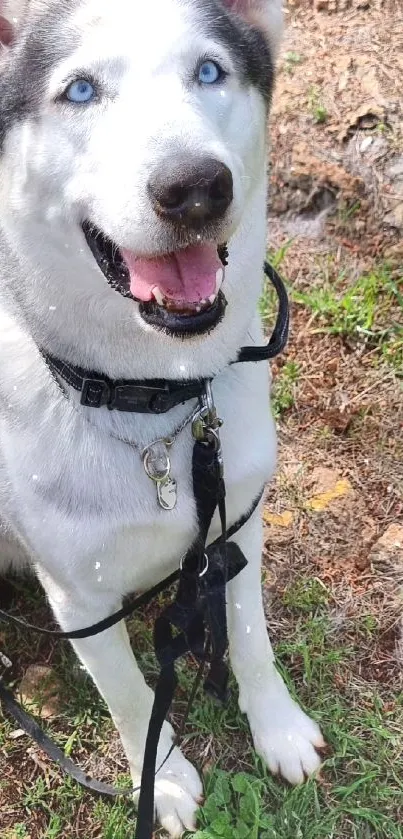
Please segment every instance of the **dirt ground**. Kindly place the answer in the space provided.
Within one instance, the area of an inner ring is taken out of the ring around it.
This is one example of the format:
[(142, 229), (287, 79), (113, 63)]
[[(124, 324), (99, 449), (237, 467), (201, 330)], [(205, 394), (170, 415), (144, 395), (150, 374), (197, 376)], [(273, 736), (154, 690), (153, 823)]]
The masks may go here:
[[(323, 688), (323, 707), (335, 691), (347, 716), (361, 704), (362, 721), (377, 700), (387, 748), (393, 742), (393, 772), (401, 779), (403, 772), (401, 733), (395, 712), (402, 701), (403, 675), (403, 392), (403, 4), (397, 0), (289, 0), (286, 10), (287, 27), (270, 122), (271, 152), (268, 248), (288, 283), (292, 301), (292, 329), (288, 349), (274, 365), (274, 403), (279, 429), (279, 470), (266, 495), (264, 589), (271, 634), (281, 661), (308, 705)], [(76, 799), (69, 784), (59, 788), (47, 759), (5, 724), (0, 741), (1, 839), (126, 839), (127, 813), (94, 808), (87, 795)], [(69, 749), (85, 768), (111, 780), (126, 769), (124, 758), (92, 688), (82, 684), (72, 657), (51, 645), (18, 635), (13, 676), (17, 684), (28, 664), (38, 663), (68, 674), (69, 715), (53, 722), (53, 732), (63, 742), (70, 736)], [(393, 781), (393, 801), (384, 794), (385, 817), (396, 832), (376, 819), (368, 824), (350, 810), (316, 832), (303, 826), (258, 834), (283, 839), (402, 837), (403, 788)], [(212, 746), (215, 721), (193, 718), (199, 732), (187, 751), (207, 768), (218, 762), (229, 771), (252, 766), (252, 759), (243, 755), (246, 734), (237, 734), (231, 715), (222, 740)], [(331, 683), (317, 685), (301, 637), (322, 656), (326, 637), (319, 644), (315, 619), (326, 612), (326, 633), (333, 638), (326, 662), (341, 649), (349, 651), (331, 672)], [(331, 790), (336, 778), (327, 774), (319, 783), (321, 806), (330, 814), (339, 799)], [(41, 620), (47, 611), (33, 594), (32, 619)], [(148, 637), (135, 637), (151, 670)], [(0, 648), (9, 649), (11, 635), (0, 626)], [(293, 799), (288, 825), (298, 811), (300, 799)], [(326, 722), (326, 710), (317, 702), (317, 717)], [(102, 745), (107, 731), (109, 747), (105, 759)], [(86, 701), (92, 708), (85, 717), (81, 709)], [(361, 722), (360, 735), (365, 742), (365, 722)], [(98, 749), (94, 766), (89, 754)], [(333, 748), (341, 747), (335, 734)]]
[[(292, 523), (279, 520), (267, 528), (269, 572), (280, 586), (286, 585), (288, 573), (295, 574), (295, 562), (332, 589), (335, 609), (362, 610), (375, 598), (384, 631), (379, 642), (383, 649), (373, 650), (367, 663), (376, 678), (400, 677), (402, 661), (400, 615), (401, 602), (396, 580), (403, 584), (403, 508), (403, 410), (400, 353), (403, 324), (402, 298), (383, 311), (378, 300), (379, 329), (394, 321), (400, 338), (390, 346), (395, 368), (376, 362), (377, 348), (346, 326), (342, 334), (332, 334), (332, 311), (328, 312), (327, 331), (315, 307), (314, 289), (319, 285), (351, 287), (359, 276), (386, 262), (401, 290), (403, 279), (403, 7), (400, 3), (357, 0), (289, 0), (286, 16), (288, 26), (271, 118), (272, 153), (269, 232), (270, 250), (277, 251), (291, 240), (280, 267), (295, 292), (305, 293), (311, 305), (294, 304), (290, 345), (275, 368), (275, 375), (292, 362), (298, 365), (298, 380), (293, 391), (293, 406), (280, 417), (280, 470), (268, 497), (271, 511), (292, 513)], [(330, 491), (320, 510), (309, 510), (309, 497)], [(391, 578), (377, 575), (377, 559), (390, 564)], [(333, 491), (340, 480), (346, 483), (339, 497)]]

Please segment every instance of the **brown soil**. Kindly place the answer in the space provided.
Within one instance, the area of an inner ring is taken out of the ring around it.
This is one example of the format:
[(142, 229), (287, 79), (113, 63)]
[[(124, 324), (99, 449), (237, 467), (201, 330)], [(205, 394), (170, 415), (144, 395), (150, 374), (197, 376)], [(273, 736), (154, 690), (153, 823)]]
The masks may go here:
[[(401, 94), (403, 30), (403, 7), (400, 3), (357, 0), (290, 0), (287, 11), (288, 29), (283, 52), (271, 120), (272, 151), (269, 244), (274, 251), (293, 238), (282, 264), (283, 272), (296, 288), (309, 289), (326, 279), (330, 283), (344, 271), (346, 286), (382, 258), (396, 267), (397, 282), (402, 282), (403, 246), (403, 115)], [(307, 308), (294, 305), (290, 345), (275, 367), (275, 376), (290, 359), (298, 363), (300, 372), (293, 407), (280, 422), (280, 469), (268, 495), (271, 509), (294, 511), (292, 527), (268, 527), (268, 561), (277, 594), (298, 573), (316, 576), (331, 589), (336, 611), (348, 608), (350, 615), (373, 608), (386, 631), (381, 635), (388, 650), (379, 669), (374, 651), (373, 676), (383, 678), (388, 664), (397, 676), (400, 666), (401, 646), (393, 646), (390, 635), (401, 606), (396, 580), (403, 584), (403, 550), (389, 551), (390, 577), (376, 568), (376, 542), (391, 522), (403, 522), (403, 403), (400, 383), (392, 371), (374, 363), (373, 353), (344, 339), (321, 333)], [(329, 467), (350, 482), (352, 491), (317, 514), (305, 508), (310, 494), (309, 477), (316, 467)]]

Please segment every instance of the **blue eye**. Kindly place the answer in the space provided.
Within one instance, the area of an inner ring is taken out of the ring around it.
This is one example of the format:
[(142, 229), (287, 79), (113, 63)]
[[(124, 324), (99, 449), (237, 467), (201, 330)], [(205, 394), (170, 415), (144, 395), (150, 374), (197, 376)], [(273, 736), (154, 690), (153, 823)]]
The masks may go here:
[(213, 84), (220, 80), (224, 73), (222, 69), (219, 64), (211, 60), (207, 60), (209, 61), (205, 61), (200, 65), (198, 73), (198, 79), (199, 83), (204, 84)]
[(79, 79), (69, 85), (66, 91), (67, 99), (72, 102), (78, 104), (86, 103), (92, 100), (95, 95), (95, 90), (92, 84), (88, 81), (84, 79)]

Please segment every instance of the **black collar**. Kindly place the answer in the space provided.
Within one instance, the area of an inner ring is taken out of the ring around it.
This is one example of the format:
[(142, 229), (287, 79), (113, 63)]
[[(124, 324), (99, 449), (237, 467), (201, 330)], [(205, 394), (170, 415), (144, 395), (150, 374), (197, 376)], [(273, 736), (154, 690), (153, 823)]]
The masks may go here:
[[(204, 380), (132, 380), (128, 379), (114, 380), (100, 373), (89, 371), (61, 360), (44, 351), (41, 351), (52, 373), (58, 375), (69, 385), (81, 393), (81, 404), (87, 407), (98, 408), (106, 405), (111, 410), (142, 413), (161, 414), (178, 405), (197, 398), (204, 392)], [(268, 360), (282, 351), (287, 343), (289, 323), (289, 310), (287, 293), (282, 279), (272, 266), (265, 262), (264, 272), (274, 286), (279, 302), (278, 312), (275, 327), (267, 345), (260, 347), (244, 347), (239, 351), (237, 359), (231, 363)]]

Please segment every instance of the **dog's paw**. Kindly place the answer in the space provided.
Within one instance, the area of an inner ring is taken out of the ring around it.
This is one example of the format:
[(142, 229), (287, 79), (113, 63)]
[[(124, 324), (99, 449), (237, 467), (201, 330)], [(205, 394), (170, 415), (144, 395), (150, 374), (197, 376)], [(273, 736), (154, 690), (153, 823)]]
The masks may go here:
[(203, 799), (203, 789), (201, 780), (195, 768), (182, 754), (179, 749), (175, 748), (170, 758), (157, 774), (155, 782), (155, 810), (157, 822), (162, 826), (172, 839), (176, 839), (181, 836), (185, 830), (192, 831), (196, 830), (196, 813)]
[(318, 725), (306, 715), (298, 705), (289, 695), (282, 681), (278, 690), (258, 693), (249, 697), (247, 713), (256, 751), (265, 762), (272, 773), (280, 775), (293, 784), (300, 784), (308, 777), (316, 773), (321, 766), (321, 758), (317, 750), (323, 749), (326, 745)]

